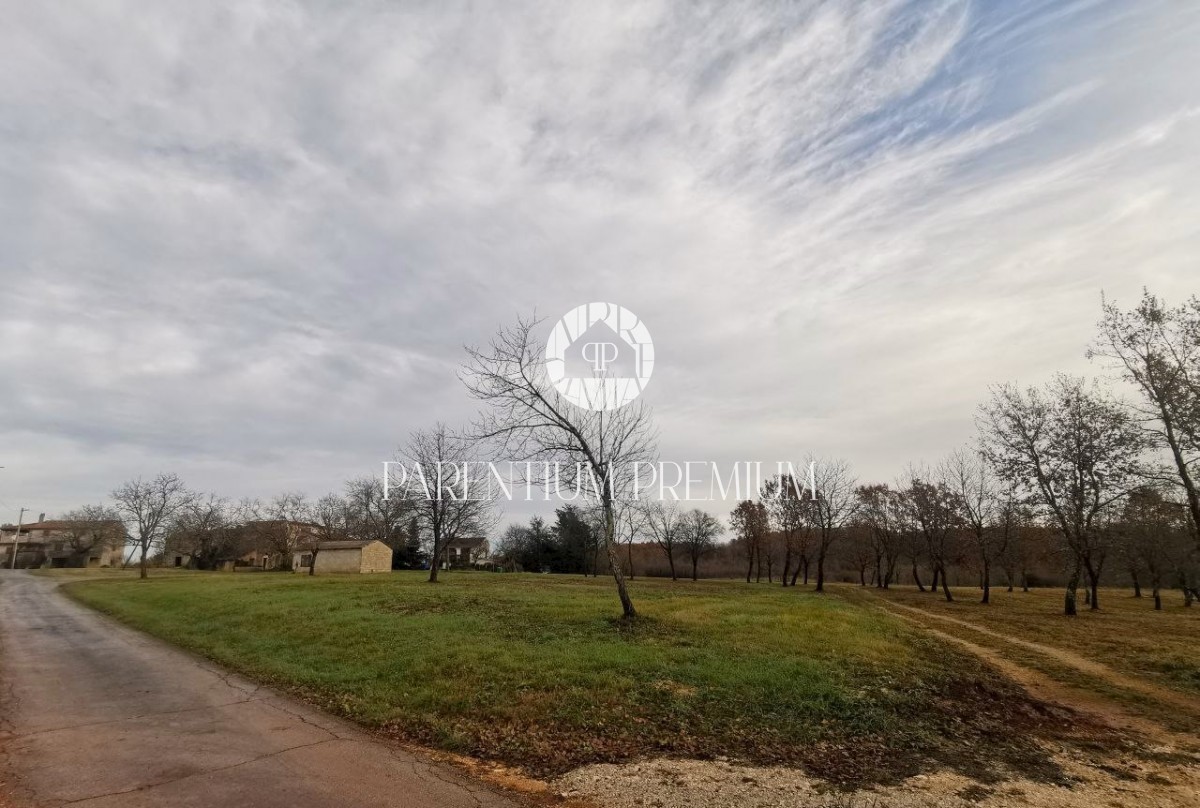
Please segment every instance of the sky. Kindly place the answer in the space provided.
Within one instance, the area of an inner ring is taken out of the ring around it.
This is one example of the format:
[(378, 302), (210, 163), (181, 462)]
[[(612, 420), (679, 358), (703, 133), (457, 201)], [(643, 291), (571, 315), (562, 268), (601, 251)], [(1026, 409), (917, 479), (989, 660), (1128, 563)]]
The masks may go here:
[(195, 488), (235, 498), (298, 490), (315, 497), (378, 469), (415, 428), (468, 421), (477, 408), (455, 375), (465, 350), (523, 314), (556, 318), (587, 301), (617, 302), (642, 318), (655, 341), (655, 373), (642, 397), (653, 407), (664, 460), (797, 462), (808, 453), (846, 458), (862, 480), (893, 480), (910, 461), (934, 461), (974, 438), (974, 412), (994, 382), (1044, 383), (1054, 372), (1107, 373), (1085, 358), (1104, 294), (1131, 305), (1144, 285), (1175, 302), (1196, 292), (1200, 249), (1200, 6), (1166, 0), (1007, 2), (701, 2), (697, 3), (97, 2), (70, 5), (0, 0), (0, 503), (0, 521), (102, 501), (123, 480), (171, 470)]

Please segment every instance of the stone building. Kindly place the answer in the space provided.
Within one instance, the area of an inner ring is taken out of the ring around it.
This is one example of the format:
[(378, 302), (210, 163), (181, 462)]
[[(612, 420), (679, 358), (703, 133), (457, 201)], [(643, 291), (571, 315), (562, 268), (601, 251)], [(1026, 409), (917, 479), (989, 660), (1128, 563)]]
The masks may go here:
[[(318, 544), (314, 572), (316, 574), (341, 573), (362, 573), (391, 572), (393, 549), (379, 540), (324, 541)], [(312, 561), (312, 553), (307, 549), (295, 553), (293, 569), (298, 572), (306, 572)]]

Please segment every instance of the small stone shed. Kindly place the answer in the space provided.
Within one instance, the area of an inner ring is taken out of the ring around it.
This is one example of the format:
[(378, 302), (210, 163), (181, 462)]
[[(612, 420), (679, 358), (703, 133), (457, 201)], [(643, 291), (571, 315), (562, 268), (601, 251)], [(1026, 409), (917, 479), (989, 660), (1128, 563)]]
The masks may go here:
[[(325, 541), (318, 545), (314, 573), (362, 573), (391, 572), (393, 552), (389, 546), (378, 540)], [(293, 569), (299, 572), (307, 571), (311, 561), (311, 553), (307, 551), (296, 552)]]

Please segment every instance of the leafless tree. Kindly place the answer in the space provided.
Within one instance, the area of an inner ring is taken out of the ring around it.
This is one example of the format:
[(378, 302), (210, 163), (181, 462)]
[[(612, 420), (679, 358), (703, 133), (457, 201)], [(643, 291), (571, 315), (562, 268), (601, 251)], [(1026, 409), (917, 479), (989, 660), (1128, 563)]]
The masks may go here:
[(115, 508), (130, 529), (130, 535), (139, 554), (139, 578), (147, 578), (147, 561), (150, 550), (161, 549), (167, 528), (178, 513), (194, 500), (194, 495), (175, 474), (163, 473), (148, 481), (139, 478), (127, 482), (112, 492)]
[(640, 399), (616, 409), (595, 411), (577, 407), (563, 398), (552, 385), (546, 371), (543, 344), (533, 334), (540, 321), (520, 318), (515, 326), (502, 328), (486, 348), (468, 348), (468, 360), (460, 375), (470, 394), (489, 405), (478, 425), (477, 436), (498, 441), (504, 452), (516, 460), (550, 462), (562, 471), (561, 484), (594, 487), (604, 517), (601, 536), (625, 619), (636, 617), (617, 552), (616, 528), (617, 500), (632, 498), (638, 464), (651, 462), (655, 456), (656, 435), (651, 423), (650, 411)]
[(943, 481), (933, 481), (933, 473), (925, 467), (910, 466), (903, 492), (903, 500), (918, 534), (923, 540), (923, 548), (932, 566), (933, 578), (931, 591), (936, 592), (940, 580), (945, 599), (950, 602), (953, 598), (948, 584), (947, 572), (957, 558), (956, 533), (961, 524), (959, 516), (961, 509), (956, 496)]
[(191, 557), (191, 565), (199, 569), (213, 569), (222, 560), (236, 554), (238, 547), (238, 532), (232, 508), (226, 500), (214, 494), (198, 495), (176, 514), (169, 529), (166, 543), (171, 551), (183, 553)]
[(874, 583), (877, 588), (888, 589), (895, 578), (897, 564), (903, 548), (902, 541), (903, 524), (902, 503), (898, 493), (885, 484), (862, 485), (855, 491), (859, 502), (858, 519), (870, 529), (874, 570)]
[[(766, 508), (771, 528), (778, 532), (783, 556), (783, 565), (781, 577), (783, 586), (795, 586), (798, 576), (803, 572), (805, 585), (808, 581), (809, 547), (813, 534), (813, 520), (810, 515), (812, 507), (812, 493), (793, 475), (784, 474), (774, 476), (763, 484), (759, 498)], [(797, 564), (793, 573), (792, 568), (792, 559), (797, 558)]]
[(1014, 591), (1015, 581), (1020, 578), (1022, 591), (1029, 592), (1029, 570), (1033, 561), (1035, 546), (1031, 529), (1034, 525), (1035, 521), (1032, 509), (1019, 497), (1013, 487), (1009, 484), (1001, 500), (995, 529), (1003, 535), (999, 543), (1003, 549), (999, 556), (998, 560), (1005, 574), (1008, 593)]
[(345, 541), (352, 538), (352, 510), (350, 504), (344, 499), (336, 494), (330, 493), (318, 499), (311, 508), (309, 517), (314, 529), (304, 533), (298, 542), (299, 549), (308, 556), (308, 575), (314, 575), (317, 559), (322, 545), (331, 542)]
[(1091, 607), (1098, 608), (1098, 582), (1107, 540), (1106, 525), (1123, 498), (1144, 478), (1142, 454), (1148, 442), (1124, 410), (1094, 385), (1088, 386), (1083, 379), (1060, 375), (1043, 390), (1031, 389), (1023, 392), (1009, 385), (993, 388), (992, 400), (981, 408), (978, 419), (985, 455), (1001, 478), (1021, 488), (1042, 508), (1058, 528), (1070, 557), (1064, 614), (1077, 614), (1077, 589), (1084, 570), (1089, 575)]
[(1189, 548), (1188, 533), (1188, 505), (1170, 501), (1155, 486), (1144, 486), (1132, 492), (1125, 502), (1117, 532), (1120, 548), (1130, 567), (1137, 591), (1135, 596), (1140, 597), (1141, 575), (1151, 589), (1155, 610), (1162, 610), (1161, 591), (1186, 563)]
[(747, 565), (745, 579), (750, 584), (756, 562), (760, 562), (764, 543), (769, 532), (769, 519), (765, 505), (761, 501), (745, 500), (738, 504), (730, 516), (730, 525), (742, 547), (742, 551)]
[(712, 515), (700, 509), (692, 509), (683, 514), (680, 520), (680, 544), (685, 554), (691, 562), (693, 582), (698, 579), (698, 565), (701, 560), (716, 548), (716, 539), (723, 533), (724, 529), (720, 522)]
[(853, 565), (853, 569), (857, 572), (861, 588), (868, 586), (867, 570), (871, 568), (872, 562), (877, 560), (876, 551), (872, 535), (873, 531), (871, 525), (857, 515), (852, 521), (843, 528), (846, 541), (846, 560)]
[(305, 494), (300, 492), (283, 492), (265, 502), (254, 500), (243, 501), (239, 507), (244, 525), (245, 541), (256, 550), (267, 550), (278, 558), (277, 569), (291, 570), (295, 553), (300, 543), (307, 540), (312, 535), (311, 524), (312, 505)]
[(443, 557), (450, 542), (460, 538), (485, 535), (496, 525), (498, 517), (495, 505), (496, 492), (492, 487), (486, 464), (475, 450), (474, 442), (470, 437), (453, 431), (440, 421), (432, 429), (415, 431), (399, 455), (397, 473), (402, 475), (389, 492), (389, 498), (397, 496), (407, 501), (430, 548), (429, 582), (436, 583)]
[[(1197, 465), (1200, 461), (1200, 298), (1192, 297), (1184, 305), (1172, 308), (1145, 289), (1141, 301), (1133, 310), (1126, 312), (1108, 300), (1102, 300), (1103, 315), (1099, 325), (1100, 336), (1089, 352), (1089, 356), (1105, 358), (1118, 367), (1139, 393), (1140, 404), (1136, 406), (1137, 419), (1149, 435), (1154, 446), (1169, 452), (1174, 469), (1174, 483), (1182, 489), (1190, 519), (1187, 526), (1195, 553), (1200, 559), (1200, 484), (1197, 480)], [(1192, 597), (1200, 597), (1200, 591), (1192, 591)]]
[(990, 603), (991, 580), (992, 568), (997, 559), (1004, 555), (1009, 534), (998, 525), (1002, 502), (999, 484), (987, 463), (979, 453), (961, 449), (951, 453), (941, 466), (941, 477), (951, 492), (959, 509), (959, 518), (966, 529), (980, 566), (982, 594), (981, 603)]
[(412, 502), (401, 497), (389, 497), (385, 499), (383, 483), (379, 477), (364, 477), (347, 481), (346, 486), (346, 503), (349, 508), (350, 533), (363, 540), (379, 540), (396, 551), (403, 551), (410, 538), (408, 530), (412, 515)]
[(65, 539), (72, 552), (79, 555), (87, 554), (96, 549), (107, 549), (118, 551), (125, 545), (125, 528), (121, 521), (121, 514), (111, 507), (97, 504), (89, 505), (70, 511), (63, 515)]
[(677, 580), (675, 561), (679, 543), (679, 511), (676, 503), (654, 500), (648, 500), (641, 503), (644, 523), (654, 543), (662, 550), (668, 561), (672, 581)]
[(638, 536), (643, 535), (649, 530), (645, 509), (641, 507), (641, 503), (622, 501), (616, 504), (616, 537), (619, 542), (625, 544), (630, 580), (634, 580), (635, 575), (634, 570), (633, 546)]
[(814, 484), (814, 495), (808, 512), (814, 524), (817, 541), (817, 574), (815, 591), (824, 592), (825, 564), (831, 548), (841, 529), (856, 513), (858, 502), (855, 492), (857, 483), (850, 470), (849, 464), (845, 460), (809, 458), (806, 464), (812, 469), (812, 480)]

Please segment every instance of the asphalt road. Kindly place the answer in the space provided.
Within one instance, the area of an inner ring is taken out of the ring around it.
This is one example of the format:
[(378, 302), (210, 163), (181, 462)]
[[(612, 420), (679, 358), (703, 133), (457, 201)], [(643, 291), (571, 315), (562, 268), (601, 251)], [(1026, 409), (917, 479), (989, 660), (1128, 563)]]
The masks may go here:
[(100, 616), (56, 593), (57, 581), (3, 569), (0, 573), (0, 784), (17, 805), (70, 805), (82, 808), (141, 808), (145, 806), (291, 808), (402, 806), (409, 808), (512, 808), (516, 803), (478, 782), (377, 739), (340, 720), (243, 679)]

